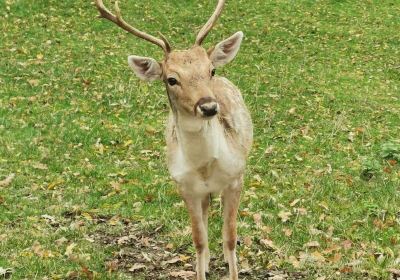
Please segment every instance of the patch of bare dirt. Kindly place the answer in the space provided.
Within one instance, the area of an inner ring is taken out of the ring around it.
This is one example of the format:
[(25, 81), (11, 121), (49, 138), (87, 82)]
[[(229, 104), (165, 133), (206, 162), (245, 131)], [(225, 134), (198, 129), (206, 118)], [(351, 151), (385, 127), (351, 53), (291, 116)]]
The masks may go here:
[[(103, 231), (98, 231), (90, 237), (104, 246), (111, 246), (117, 249), (105, 264), (107, 271), (123, 271), (128, 274), (132, 275), (133, 279), (142, 279), (146, 280), (163, 279), (194, 279), (194, 265), (195, 257), (193, 253), (189, 251), (191, 244), (184, 245), (178, 248), (172, 248), (163, 238), (161, 234), (163, 227), (155, 225), (146, 229), (139, 225), (130, 223), (125, 225), (124, 231), (117, 234), (110, 234)], [(278, 271), (268, 271), (250, 267), (245, 270), (240, 270), (240, 278), (244, 280), (261, 280), (272, 279), (276, 280), (297, 279), (305, 279), (304, 274)], [(212, 280), (219, 280), (224, 279), (228, 273), (228, 269), (221, 256), (218, 258), (212, 258), (210, 264), (210, 273), (207, 279)]]

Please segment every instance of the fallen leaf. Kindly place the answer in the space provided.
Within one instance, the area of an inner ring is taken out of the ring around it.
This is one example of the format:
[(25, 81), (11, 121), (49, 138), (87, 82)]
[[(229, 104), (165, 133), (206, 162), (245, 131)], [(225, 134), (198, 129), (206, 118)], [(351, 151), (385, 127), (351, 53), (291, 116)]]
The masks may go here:
[(260, 242), (262, 244), (268, 248), (275, 250), (277, 250), (277, 248), (273, 242), (272, 240), (268, 239), (261, 239)]
[(341, 260), (342, 256), (338, 251), (337, 253), (335, 253), (333, 257), (330, 259), (332, 263), (337, 263)]
[(292, 230), (288, 228), (283, 228), (282, 232), (283, 231), (285, 235), (285, 236), (290, 237), (292, 234)]
[(293, 200), (290, 204), (291, 207), (294, 207), (299, 201), (300, 203), (300, 199), (297, 199)]
[(253, 216), (253, 219), (257, 226), (260, 226), (262, 223), (262, 218), (261, 214), (257, 213), (256, 212)]
[(0, 187), (7, 187), (11, 183), (15, 176), (15, 175), (16, 174), (12, 173), (5, 178), (5, 179), (0, 181)]
[(124, 236), (119, 238), (118, 238), (117, 242), (119, 245), (126, 244), (131, 240), (131, 236)]
[(61, 237), (61, 238), (55, 241), (56, 245), (60, 246), (69, 241), (67, 240), (69, 239), (64, 238), (66, 237)]
[(174, 277), (187, 279), (191, 277), (193, 277), (197, 274), (195, 272), (191, 271), (186, 271), (180, 270), (182, 271), (178, 271), (170, 272), (170, 276)]
[(7, 236), (6, 234), (1, 234), (0, 237), (0, 242), (6, 240)]
[(289, 256), (289, 257), (287, 261), (289, 263), (295, 268), (299, 268), (300, 267), (300, 263), (298, 259), (294, 256), (293, 255)]
[(86, 277), (89, 280), (93, 280), (94, 278), (94, 272), (89, 269), (88, 267), (84, 266), (82, 266), (81, 271)]
[(38, 241), (35, 241), (32, 246), (32, 251), (38, 256), (42, 258), (49, 258), (54, 257), (54, 253), (49, 250), (43, 249), (41, 245)]
[(306, 247), (313, 248), (321, 247), (320, 246), (320, 245), (318, 241), (311, 241), (303, 245)]
[[(393, 276), (400, 277), (400, 269), (396, 269), (392, 268), (388, 270), (392, 275), (393, 273)], [(0, 274), (1, 276), (1, 272)]]
[(118, 270), (119, 264), (118, 260), (111, 260), (113, 261), (109, 261), (105, 263), (105, 267), (108, 272), (113, 272)]
[(46, 214), (42, 215), (41, 214), (41, 218), (47, 221), (49, 224), (54, 225), (58, 224), (58, 223), (54, 217)]
[(35, 87), (39, 85), (39, 80), (35, 79), (32, 79), (28, 80), (28, 83), (33, 87)]
[(252, 238), (248, 236), (245, 236), (243, 239), (243, 244), (248, 247), (250, 247), (252, 244)]
[(74, 247), (78, 246), (77, 245), (76, 243), (72, 243), (68, 245), (65, 252), (65, 255), (69, 257), (72, 256)]
[(280, 211), (278, 214), (278, 216), (282, 221), (284, 223), (289, 220), (292, 215), (292, 213), (287, 211)]
[(168, 264), (173, 264), (181, 261), (181, 258), (178, 256), (175, 257), (169, 260), (165, 261), (164, 261), (161, 263), (163, 267), (164, 266)]
[(325, 262), (325, 258), (320, 252), (314, 251), (316, 252), (312, 252), (311, 255), (312, 256), (314, 261), (319, 262)]
[(47, 170), (48, 168), (48, 166), (47, 165), (42, 163), (37, 162), (33, 164), (32, 167), (36, 169), (43, 170)]
[(343, 267), (339, 269), (341, 270), (338, 270), (342, 273), (351, 273), (353, 271), (352, 267), (346, 266)]
[(266, 156), (269, 156), (273, 154), (275, 149), (274, 146), (268, 146), (264, 152), (265, 157)]
[(294, 115), (296, 113), (296, 109), (297, 108), (293, 107), (289, 109), (288, 112), (290, 115)]
[(128, 271), (133, 272), (144, 269), (145, 267), (146, 269), (146, 265), (138, 263), (136, 263), (130, 268), (128, 269), (130, 270)]
[(346, 240), (341, 243), (341, 244), (343, 248), (347, 251), (348, 250), (352, 247), (352, 243), (351, 240)]

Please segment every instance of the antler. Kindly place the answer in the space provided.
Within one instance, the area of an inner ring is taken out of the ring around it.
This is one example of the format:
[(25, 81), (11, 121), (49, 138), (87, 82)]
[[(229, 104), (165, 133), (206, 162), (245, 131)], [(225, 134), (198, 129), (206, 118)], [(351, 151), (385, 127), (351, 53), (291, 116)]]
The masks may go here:
[(221, 14), (225, 3), (225, 0), (219, 0), (216, 8), (214, 12), (207, 22), (203, 27), (198, 34), (196, 38), (195, 45), (201, 45), (201, 44), (207, 35), (213, 27)]
[(121, 15), (121, 13), (118, 5), (118, 1), (115, 2), (115, 9), (116, 15), (112, 14), (104, 5), (102, 0), (96, 0), (95, 3), (100, 13), (100, 17), (107, 19), (111, 21), (120, 27), (132, 34), (138, 37), (148, 41), (162, 48), (166, 54), (171, 53), (171, 47), (169, 43), (164, 36), (160, 33), (162, 39), (157, 38), (151, 35), (137, 29), (125, 22)]

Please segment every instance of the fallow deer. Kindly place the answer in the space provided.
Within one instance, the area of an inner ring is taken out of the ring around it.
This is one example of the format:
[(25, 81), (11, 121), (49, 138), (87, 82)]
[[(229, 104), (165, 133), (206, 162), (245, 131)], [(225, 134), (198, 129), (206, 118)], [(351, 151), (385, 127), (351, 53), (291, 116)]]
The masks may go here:
[(243, 33), (239, 32), (219, 43), (209, 50), (205, 50), (201, 45), (206, 36), (215, 24), (223, 9), (225, 1), (219, 0), (215, 11), (197, 35), (194, 45), (189, 50), (173, 50), (165, 37), (160, 33), (161, 40), (135, 28), (123, 21), (117, 1), (115, 5), (115, 15), (106, 8), (101, 0), (95, 0), (101, 17), (111, 21), (125, 30), (162, 48), (166, 57), (160, 62), (148, 57), (128, 56), (128, 64), (139, 78), (147, 81), (160, 80), (164, 82), (170, 106), (170, 112), (166, 132), (167, 154), (168, 167), (172, 178), (176, 183), (190, 215), (193, 241), (196, 251), (196, 274), (198, 280), (205, 280), (209, 267), (210, 255), (208, 245), (208, 210), (211, 194), (222, 194), (223, 216), (223, 246), (224, 258), (229, 266), (229, 280), (238, 280), (238, 272), (236, 255), (237, 229), (236, 221), (246, 162), (251, 146), (253, 135), (251, 118), (239, 90), (226, 78), (215, 76), (215, 68), (225, 65), (234, 59), (241, 45)]

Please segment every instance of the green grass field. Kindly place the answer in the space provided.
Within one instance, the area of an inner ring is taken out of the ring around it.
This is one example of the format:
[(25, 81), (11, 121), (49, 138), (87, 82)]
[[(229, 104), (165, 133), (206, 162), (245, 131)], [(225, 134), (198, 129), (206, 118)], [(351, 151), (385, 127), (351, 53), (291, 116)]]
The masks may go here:
[[(183, 271), (193, 271), (194, 256), (187, 213), (168, 174), (165, 162), (164, 125), (169, 108), (162, 83), (147, 84), (138, 80), (127, 66), (126, 57), (133, 54), (161, 59), (163, 54), (157, 47), (127, 34), (110, 23), (96, 18), (97, 11), (91, 1), (5, 0), (0, 3), (0, 279), (185, 279)], [(238, 255), (243, 279), (391, 279), (400, 276), (400, 4), (398, 0), (324, 0), (320, 1), (302, 0), (228, 0), (223, 15), (205, 42), (207, 48), (239, 30), (246, 34), (241, 50), (235, 61), (216, 73), (231, 80), (240, 88), (253, 117), (255, 140), (249, 163), (240, 211)], [(179, 50), (193, 45), (196, 33), (214, 9), (216, 0), (121, 1), (120, 6), (127, 21), (153, 34), (162, 31)], [(227, 272), (222, 262), (220, 205), (218, 199), (214, 199), (210, 222), (210, 236), (213, 264), (209, 279), (219, 280)]]

